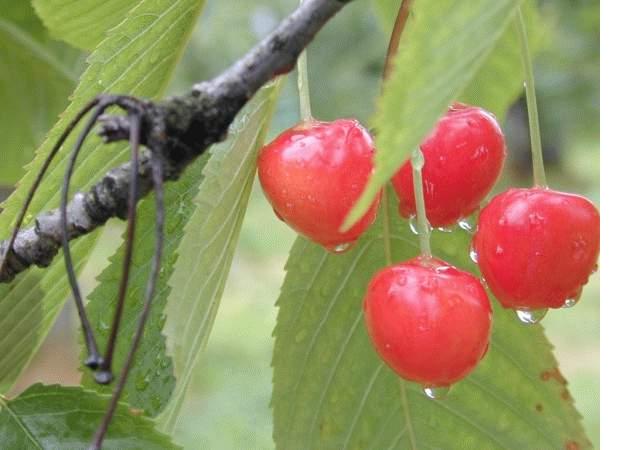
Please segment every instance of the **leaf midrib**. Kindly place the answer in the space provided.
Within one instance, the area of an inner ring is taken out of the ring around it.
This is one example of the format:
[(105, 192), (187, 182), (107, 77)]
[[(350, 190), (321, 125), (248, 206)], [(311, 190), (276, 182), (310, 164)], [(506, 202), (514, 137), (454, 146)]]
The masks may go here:
[(5, 397), (0, 395), (0, 407), (4, 407), (10, 416), (29, 439), (37, 448), (44, 450), (44, 449), (39, 443), (36, 438), (26, 426), (22, 422), (17, 414), (12, 409), (9, 403), (7, 402)]

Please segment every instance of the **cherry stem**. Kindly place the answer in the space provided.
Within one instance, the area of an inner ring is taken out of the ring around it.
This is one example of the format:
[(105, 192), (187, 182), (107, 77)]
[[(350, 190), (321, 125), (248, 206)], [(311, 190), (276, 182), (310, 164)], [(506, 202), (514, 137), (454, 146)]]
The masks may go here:
[(521, 49), (521, 54), (525, 78), (525, 85), (527, 108), (528, 112), (530, 136), (533, 168), (533, 177), (535, 186), (547, 187), (542, 148), (537, 105), (534, 74), (525, 21), (520, 7), (518, 8), (516, 21), (516, 25)]
[(389, 195), (387, 189), (383, 189), (382, 194), (381, 205), (382, 215), (383, 237), (385, 255), (385, 259), (388, 265), (391, 265), (393, 261), (392, 257), (391, 242), (390, 222), (389, 209)]
[(411, 0), (402, 0), (394, 25), (390, 39), (384, 65), (382, 77), (384, 83), (390, 77), (393, 67), (393, 61), (399, 47), (401, 37), (410, 13)]
[(417, 228), (421, 255), (424, 258), (432, 258), (430, 239), (430, 228), (426, 216), (424, 197), (423, 192), (422, 171), (424, 164), (424, 158), (422, 152), (417, 148), (412, 151), (411, 160), (416, 209)]
[[(307, 58), (307, 49), (304, 49), (299, 56), (297, 63), (298, 76), (297, 83), (299, 95), (300, 111), (301, 119), (305, 122), (314, 120), (311, 110), (308, 73)], [(299, 3), (303, 3), (303, 0)]]

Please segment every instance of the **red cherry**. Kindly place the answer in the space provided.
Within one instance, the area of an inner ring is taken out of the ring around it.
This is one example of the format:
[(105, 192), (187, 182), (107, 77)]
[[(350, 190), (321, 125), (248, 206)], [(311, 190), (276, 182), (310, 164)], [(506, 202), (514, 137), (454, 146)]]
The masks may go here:
[(381, 195), (377, 195), (370, 209), (350, 230), (343, 232), (339, 230), (345, 218), (360, 196), (373, 170), (374, 145), (369, 134), (355, 119), (340, 119), (333, 122), (312, 121), (299, 124), (285, 131), (261, 150), (258, 162), (258, 173), (265, 194), (278, 216), (297, 232), (333, 251), (342, 251), (348, 247), (374, 222)]
[(419, 257), (409, 261), (387, 267), (378, 272), (370, 281), (364, 303), (366, 325), (373, 344), (382, 359), (400, 376), (428, 387), (446, 387), (468, 375), (482, 358), (487, 350), (491, 331), (492, 313), (490, 302), (484, 289), (477, 278), (438, 259), (423, 259)]
[(589, 200), (581, 196), (540, 188), (511, 189), (497, 196), (482, 210), (473, 243), (480, 269), (489, 287), (504, 307), (518, 309), (560, 308), (569, 299), (577, 298), (596, 265), (599, 253), (600, 225), (599, 212)]
[[(474, 212), (493, 187), (501, 172), (506, 154), (504, 137), (500, 128), (493, 115), (480, 108), (456, 103), (438, 122), (431, 133), (420, 146), (425, 162), (422, 172), (423, 176), (424, 196), (427, 218), (432, 226), (437, 227), (449, 226)], [(394, 188), (400, 200), (399, 210), (401, 215), (406, 218), (416, 214), (411, 162), (407, 161), (392, 178)]]

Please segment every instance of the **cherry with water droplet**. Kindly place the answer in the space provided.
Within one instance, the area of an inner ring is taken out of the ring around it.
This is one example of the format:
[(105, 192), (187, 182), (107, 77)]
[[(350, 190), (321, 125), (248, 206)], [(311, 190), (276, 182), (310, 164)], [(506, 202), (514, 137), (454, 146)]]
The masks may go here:
[(370, 281), (364, 301), (365, 319), (368, 333), (378, 354), (401, 377), (421, 384), (425, 388), (438, 388), (447, 387), (468, 375), (476, 366), (487, 350), (492, 324), (492, 312), (490, 302), (484, 289), (477, 278), (438, 259), (419, 257), (414, 259), (382, 269)]
[(322, 245), (331, 252), (340, 253), (351, 247), (358, 238), (375, 220), (380, 198), (378, 193), (367, 213), (346, 232), (339, 231), (343, 221), (360, 196), (374, 168), (373, 162), (374, 150), (371, 135), (354, 119), (340, 119), (332, 122), (307, 121), (285, 131), (262, 149), (258, 159), (258, 174), (264, 192), (278, 217), (299, 233)]
[(511, 189), (497, 196), (482, 210), (473, 243), (478, 256), (478, 264), (491, 290), (504, 307), (519, 310), (532, 310), (563, 307), (567, 299), (576, 298), (591, 274), (599, 256), (600, 226), (599, 212), (589, 200), (581, 196), (537, 187), (526, 189)]
[[(433, 227), (449, 227), (476, 211), (497, 180), (501, 172), (506, 155), (505, 140), (500, 127), (492, 114), (480, 108), (457, 103), (437, 122), (433, 130), (419, 146), (424, 158), (424, 166), (422, 170), (424, 198), (427, 218)], [(392, 183), (399, 198), (399, 212), (406, 219), (416, 212), (411, 162), (407, 161), (392, 178)]]

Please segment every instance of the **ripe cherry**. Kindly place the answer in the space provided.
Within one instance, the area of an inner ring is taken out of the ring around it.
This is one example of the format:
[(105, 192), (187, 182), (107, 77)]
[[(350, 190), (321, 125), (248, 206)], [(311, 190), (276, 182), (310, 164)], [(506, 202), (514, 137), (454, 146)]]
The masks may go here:
[(490, 302), (484, 289), (477, 278), (438, 259), (418, 257), (409, 261), (387, 267), (375, 274), (369, 284), (364, 303), (365, 318), (368, 331), (374, 346), (381, 357), (401, 377), (421, 384), (426, 387), (447, 387), (469, 374), (483, 357), (487, 349), (491, 332), (492, 314)]
[(497, 196), (482, 210), (473, 243), (480, 269), (489, 287), (504, 307), (520, 310), (530, 310), (562, 307), (569, 300), (578, 298), (583, 286), (596, 266), (599, 252), (600, 228), (599, 212), (589, 200), (581, 196), (536, 187), (528, 189), (511, 189)]
[[(423, 188), (427, 219), (433, 227), (446, 227), (473, 213), (493, 187), (501, 172), (506, 154), (504, 136), (494, 116), (481, 108), (455, 103), (444, 116), (440, 119), (431, 133), (420, 145), (420, 149), (424, 156), (423, 179)], [(408, 160), (392, 178), (394, 188), (400, 200), (399, 209), (402, 216), (407, 218), (416, 214), (414, 190), (411, 164)]]
[(340, 119), (333, 122), (312, 121), (301, 123), (285, 131), (261, 150), (258, 162), (258, 173), (265, 194), (278, 216), (296, 231), (332, 251), (345, 251), (374, 222), (381, 195), (377, 195), (370, 209), (352, 228), (345, 232), (339, 230), (345, 218), (360, 196), (373, 170), (374, 147), (370, 134), (354, 119)]

